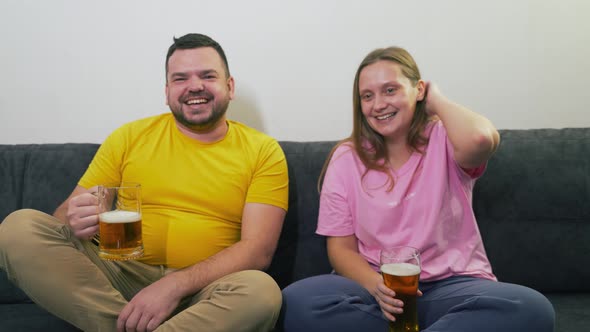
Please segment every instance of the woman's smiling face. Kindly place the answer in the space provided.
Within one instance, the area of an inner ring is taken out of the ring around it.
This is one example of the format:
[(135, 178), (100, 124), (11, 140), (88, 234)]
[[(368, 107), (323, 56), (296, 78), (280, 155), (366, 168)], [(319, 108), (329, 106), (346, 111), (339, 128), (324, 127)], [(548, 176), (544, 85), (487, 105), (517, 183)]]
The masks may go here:
[(416, 107), (417, 100), (421, 99), (419, 88), (424, 86), (422, 81), (415, 85), (402, 73), (401, 66), (396, 62), (384, 60), (380, 60), (363, 68), (359, 76), (359, 90), (361, 110), (371, 128), (384, 137), (386, 141), (405, 139), (408, 133)]

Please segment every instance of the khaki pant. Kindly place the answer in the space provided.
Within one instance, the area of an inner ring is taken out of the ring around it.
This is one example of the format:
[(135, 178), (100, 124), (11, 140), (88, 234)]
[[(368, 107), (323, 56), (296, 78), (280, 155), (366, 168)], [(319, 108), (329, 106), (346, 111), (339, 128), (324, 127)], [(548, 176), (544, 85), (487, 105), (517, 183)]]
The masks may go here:
[[(97, 247), (88, 241), (80, 241), (72, 235), (69, 228), (50, 215), (34, 210), (19, 210), (9, 215), (0, 225), (0, 268), (6, 271), (8, 278), (18, 286), (35, 302), (50, 312), (85, 331), (115, 331), (119, 312), (138, 291), (172, 271), (160, 266), (153, 266), (134, 261), (104, 261), (97, 256)], [(185, 299), (172, 317), (161, 325), (156, 331), (268, 331), (273, 328), (279, 314), (281, 303), (281, 291), (272, 278), (261, 271), (242, 271), (225, 276), (212, 283), (193, 296)]]

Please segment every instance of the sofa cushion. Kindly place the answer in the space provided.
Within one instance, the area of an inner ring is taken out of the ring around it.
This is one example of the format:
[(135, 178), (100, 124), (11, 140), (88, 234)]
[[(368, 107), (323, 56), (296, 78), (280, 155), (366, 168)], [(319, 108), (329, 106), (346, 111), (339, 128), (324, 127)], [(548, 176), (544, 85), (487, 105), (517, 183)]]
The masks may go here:
[[(82, 174), (86, 169), (99, 145), (95, 144), (31, 144), (29, 145), (0, 145), (0, 182), (2, 186), (0, 193), (0, 222), (9, 214), (17, 209), (32, 208), (50, 213), (69, 196)], [(0, 303), (18, 303), (30, 301), (26, 295), (9, 281), (4, 271), (0, 271)]]
[(587, 237), (590, 232), (590, 157), (590, 130), (581, 128), (564, 129), (501, 130), (502, 139), (499, 149), (490, 161), (486, 172), (476, 184), (474, 191), (474, 208), (488, 255), (495, 273), (500, 280), (526, 285), (545, 292), (558, 291), (590, 291), (590, 265), (580, 262), (590, 250), (590, 242)]
[(22, 203), (22, 196), (25, 165), (30, 145), (0, 145), (0, 183), (2, 187), (0, 191), (0, 223), (9, 214), (20, 207)]
[(322, 142), (280, 142), (286, 157), (289, 168), (290, 190), (290, 207), (286, 217), (283, 232), (286, 233), (284, 239), (288, 241), (295, 256), (285, 258), (281, 264), (289, 264), (285, 269), (293, 271), (289, 278), (278, 284), (283, 287), (287, 284), (307, 277), (325, 273), (330, 273), (331, 269), (327, 256), (325, 238), (315, 234), (317, 222), (319, 203), (319, 194), (317, 188), (318, 178), (323, 165), (332, 148), (337, 143), (334, 141), (326, 141)]
[(41, 146), (35, 145), (30, 149), (25, 167), (25, 179), (23, 183), (23, 193), (22, 208), (33, 208), (51, 214), (59, 204), (61, 204), (71, 193), (74, 189), (77, 183), (87, 168), (99, 146), (98, 144), (81, 144), (69, 143), (67, 144), (46, 144)]
[(0, 270), (0, 304), (21, 303), (31, 303), (30, 299), (27, 296), (22, 290), (14, 285), (7, 277), (6, 273), (2, 270)]
[(22, 304), (2, 305), (0, 312), (0, 330), (13, 332), (24, 331), (61, 331), (65, 332), (72, 331), (80, 331), (79, 329), (55, 316), (51, 315), (47, 311), (35, 304), (22, 303)]
[(555, 331), (571, 331), (589, 331), (590, 313), (590, 293), (552, 293), (548, 294), (545, 294), (555, 308), (556, 314), (556, 327)]

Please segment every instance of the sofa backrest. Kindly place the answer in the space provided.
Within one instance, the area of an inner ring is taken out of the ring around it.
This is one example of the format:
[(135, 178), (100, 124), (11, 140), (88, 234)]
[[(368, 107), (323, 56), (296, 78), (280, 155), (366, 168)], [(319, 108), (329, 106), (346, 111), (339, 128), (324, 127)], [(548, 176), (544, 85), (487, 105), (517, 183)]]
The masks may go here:
[[(494, 272), (501, 281), (522, 284), (545, 292), (558, 291), (590, 291), (590, 264), (584, 264), (590, 251), (590, 128), (556, 129), (501, 130), (501, 144), (489, 162), (486, 172), (476, 183), (473, 196), (474, 210), (481, 231), (484, 244)], [(335, 142), (281, 142), (289, 164), (291, 205), (285, 224), (284, 244), (291, 252), (283, 260), (295, 255), (290, 267), (281, 267), (293, 271), (291, 280), (280, 281), (285, 284), (310, 276), (331, 271), (327, 256), (324, 238), (315, 234), (318, 212), (319, 199), (317, 184), (320, 170)]]
[(494, 271), (500, 280), (522, 284), (544, 291), (590, 291), (590, 266), (587, 262), (590, 251), (590, 128), (501, 130), (501, 146), (489, 162), (486, 172), (476, 184), (474, 191), (474, 209), (486, 249)]
[(23, 208), (33, 208), (51, 214), (71, 193), (90, 162), (99, 146), (98, 144), (89, 144), (67, 143), (64, 144), (0, 145), (0, 183), (2, 187), (0, 191), (0, 222), (12, 211)]
[(331, 149), (337, 143), (334, 141), (325, 141), (321, 142), (279, 142), (287, 159), (289, 178), (289, 209), (287, 213), (278, 247), (269, 271), (282, 288), (294, 281), (307, 277), (331, 272), (332, 269), (328, 260), (324, 237), (315, 234), (319, 205), (319, 193), (317, 189), (317, 182), (323, 165)]
[[(519, 283), (543, 291), (590, 291), (590, 264), (585, 263), (590, 252), (590, 128), (568, 129), (502, 130), (500, 147), (489, 163), (486, 171), (474, 188), (474, 209), (487, 252), (495, 273), (501, 281)], [(281, 287), (299, 279), (332, 271), (327, 256), (324, 238), (315, 234), (319, 202), (317, 183), (320, 171), (335, 141), (316, 142), (280, 142), (287, 158), (290, 182), (290, 204), (278, 247), (269, 271)], [(0, 145), (0, 221), (12, 211), (22, 208), (32, 208), (51, 213), (70, 194), (98, 148), (97, 144), (68, 144), (14, 145)]]

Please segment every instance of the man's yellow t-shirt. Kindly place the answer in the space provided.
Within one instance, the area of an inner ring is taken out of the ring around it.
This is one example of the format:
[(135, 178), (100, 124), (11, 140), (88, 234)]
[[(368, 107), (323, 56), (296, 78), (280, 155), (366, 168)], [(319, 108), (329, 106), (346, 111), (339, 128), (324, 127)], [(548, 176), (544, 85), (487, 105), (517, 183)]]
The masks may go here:
[(284, 153), (275, 139), (237, 122), (228, 121), (229, 128), (227, 134), (222, 140), (212, 143), (202, 143), (187, 137), (177, 129), (173, 114), (162, 114), (126, 124), (114, 131), (99, 148), (86, 172), (79, 181), (79, 185), (86, 188), (107, 183), (134, 182), (142, 184), (142, 228), (145, 254), (141, 261), (148, 264), (182, 268), (199, 262), (239, 241), (240, 237), (242, 213), (245, 203), (260, 203), (273, 205), (286, 210), (288, 206), (288, 174)]

